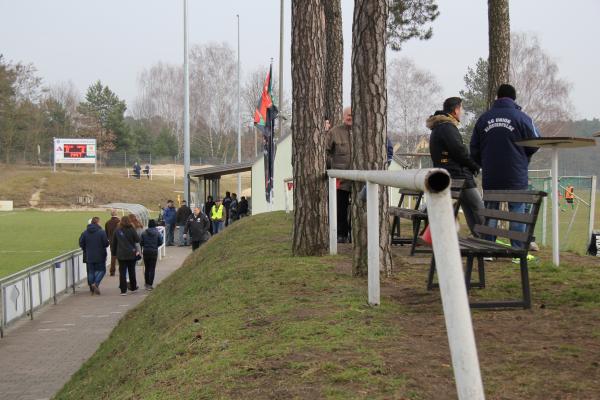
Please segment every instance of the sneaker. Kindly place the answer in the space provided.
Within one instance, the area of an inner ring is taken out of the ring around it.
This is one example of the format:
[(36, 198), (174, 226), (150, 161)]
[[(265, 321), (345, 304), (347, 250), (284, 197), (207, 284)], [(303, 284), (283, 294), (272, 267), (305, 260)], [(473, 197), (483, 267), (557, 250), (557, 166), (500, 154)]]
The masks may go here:
[(94, 284), (93, 286), (93, 290), (96, 295), (101, 295), (101, 293), (97, 285)]
[(120, 295), (123, 296), (127, 296), (127, 292), (121, 292)]
[(139, 287), (135, 287), (134, 289), (130, 289), (131, 292), (134, 293), (138, 291)]
[(513, 258), (512, 261), (512, 263), (516, 264), (520, 264), (520, 258)]
[(150, 291), (154, 290), (152, 289), (154, 288), (150, 285), (146, 285), (145, 290)]
[(539, 251), (539, 247), (536, 242), (531, 242), (529, 248), (530, 251)]
[(483, 260), (486, 261), (494, 261), (494, 258), (492, 257), (484, 257)]

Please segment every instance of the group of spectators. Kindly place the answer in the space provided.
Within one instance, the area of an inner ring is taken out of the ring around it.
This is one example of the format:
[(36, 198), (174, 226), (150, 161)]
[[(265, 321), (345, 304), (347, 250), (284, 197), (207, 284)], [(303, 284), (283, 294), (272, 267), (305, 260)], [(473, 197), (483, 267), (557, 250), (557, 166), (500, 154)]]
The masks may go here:
[[(452, 97), (444, 101), (442, 110), (437, 111), (427, 119), (426, 124), (431, 131), (429, 147), (434, 167), (445, 168), (453, 178), (464, 180), (465, 186), (461, 194), (461, 205), (468, 225), (473, 235), (478, 236), (473, 230), (475, 225), (485, 223), (481, 214), (484, 204), (474, 178), (482, 171), (482, 190), (526, 190), (528, 186), (528, 167), (532, 156), (538, 148), (519, 146), (516, 141), (540, 137), (531, 117), (524, 113), (516, 102), (517, 94), (515, 88), (508, 84), (501, 84), (497, 91), (497, 97), (490, 109), (479, 117), (473, 130), (469, 147), (464, 143), (458, 128), (465, 115), (462, 98)], [(343, 124), (329, 130), (329, 121), (325, 120), (327, 168), (338, 169), (350, 169), (350, 162), (352, 155), (352, 116), (350, 108), (345, 108), (343, 114)], [(337, 210), (338, 242), (347, 242), (351, 236), (348, 212), (351, 187), (351, 183), (338, 180), (337, 189)], [(517, 202), (509, 202), (508, 207), (511, 212), (525, 212), (525, 203)], [(509, 229), (516, 231), (524, 231), (526, 225), (512, 222)], [(490, 202), (487, 207), (493, 209), (499, 209), (499, 202)], [(513, 247), (522, 247), (522, 242), (511, 241)], [(495, 226), (498, 222), (490, 219), (489, 224)], [(390, 144), (388, 139), (388, 161), (390, 157)], [(495, 242), (496, 237), (485, 237)]]
[(126, 295), (128, 291), (135, 292), (139, 289), (137, 283), (135, 266), (137, 262), (143, 258), (145, 290), (153, 290), (153, 285), (158, 254), (158, 249), (163, 243), (163, 236), (157, 229), (156, 221), (151, 219), (148, 224), (148, 228), (144, 229), (142, 224), (134, 213), (118, 218), (116, 210), (112, 210), (110, 219), (106, 222), (104, 231), (101, 226), (99, 217), (93, 217), (85, 230), (79, 238), (79, 244), (83, 252), (83, 259), (87, 266), (88, 285), (92, 295), (100, 295), (100, 284), (106, 272), (107, 247), (110, 247), (111, 259), (109, 274), (114, 277), (116, 270), (116, 261), (118, 261), (119, 269), (119, 287), (122, 295)]
[[(136, 161), (133, 166), (133, 174), (134, 178), (139, 179), (141, 179), (142, 169), (139, 163), (139, 162)], [(147, 179), (150, 179), (150, 165), (146, 164), (143, 170), (144, 175), (146, 175)]]
[[(202, 228), (207, 220), (206, 233), (213, 236), (223, 230), (223, 228), (248, 215), (249, 209), (248, 201), (243, 195), (238, 202), (237, 193), (231, 193), (227, 191), (225, 196), (222, 201), (219, 197), (214, 201), (212, 196), (208, 196), (203, 208), (196, 207), (192, 212), (185, 200), (181, 201), (180, 208), (176, 208), (172, 200), (168, 200), (165, 208), (162, 209), (162, 218), (165, 224), (166, 234), (165, 242), (167, 246), (186, 246), (191, 245), (195, 249), (202, 243), (207, 240), (207, 235), (202, 232), (200, 226), (195, 225), (201, 222)], [(175, 230), (178, 230), (178, 239), (176, 244), (175, 237)]]

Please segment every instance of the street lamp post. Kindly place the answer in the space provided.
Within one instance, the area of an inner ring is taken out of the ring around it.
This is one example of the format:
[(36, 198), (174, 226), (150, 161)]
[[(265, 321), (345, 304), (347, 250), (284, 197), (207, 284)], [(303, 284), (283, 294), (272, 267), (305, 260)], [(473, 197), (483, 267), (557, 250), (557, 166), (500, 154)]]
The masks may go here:
[[(237, 16), (237, 31), (238, 35), (237, 68), (237, 159), (238, 163), (241, 163), (241, 125), (240, 102), (240, 22), (239, 13)], [(238, 196), (241, 196), (241, 173), (237, 173), (237, 192)]]
[(184, 16), (184, 120), (183, 124), (184, 144), (184, 175), (183, 179), (184, 187), (184, 198), (189, 204), (190, 200), (190, 196), (189, 191), (190, 187), (188, 174), (190, 169), (190, 144), (189, 97), (189, 76), (188, 53), (188, 31), (187, 8), (187, 0), (183, 0)]

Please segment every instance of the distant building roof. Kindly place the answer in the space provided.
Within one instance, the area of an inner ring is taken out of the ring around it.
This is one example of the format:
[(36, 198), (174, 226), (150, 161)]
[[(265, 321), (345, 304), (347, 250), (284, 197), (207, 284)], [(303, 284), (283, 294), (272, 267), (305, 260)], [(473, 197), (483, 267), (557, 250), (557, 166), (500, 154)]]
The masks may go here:
[(223, 175), (228, 175), (242, 172), (251, 171), (253, 163), (253, 161), (246, 161), (246, 162), (221, 165), (195, 169), (189, 171), (189, 176), (199, 178), (199, 177), (208, 178), (219, 178)]

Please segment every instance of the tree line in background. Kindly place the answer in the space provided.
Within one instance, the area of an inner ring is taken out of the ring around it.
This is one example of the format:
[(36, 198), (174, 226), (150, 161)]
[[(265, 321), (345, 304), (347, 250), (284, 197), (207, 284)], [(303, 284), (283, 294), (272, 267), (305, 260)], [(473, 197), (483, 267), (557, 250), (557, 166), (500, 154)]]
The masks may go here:
[[(129, 110), (125, 101), (100, 81), (91, 84), (82, 99), (72, 83), (45, 86), (34, 65), (10, 62), (0, 55), (0, 158), (3, 162), (26, 161), (32, 163), (48, 162), (53, 137), (73, 138), (80, 137), (97, 139), (100, 162), (106, 161), (116, 154), (126, 152), (132, 161), (139, 155), (151, 154), (153, 158), (183, 158), (183, 67), (159, 62), (140, 73), (138, 79), (139, 93)], [(209, 163), (227, 163), (237, 159), (237, 75), (235, 54), (228, 44), (212, 44), (192, 46), (190, 56), (190, 114), (191, 158)], [(268, 68), (266, 67), (250, 71), (241, 86), (242, 160), (253, 159), (260, 150), (261, 141), (253, 126), (253, 115)], [(283, 107), (284, 134), (289, 128), (291, 104)]]

